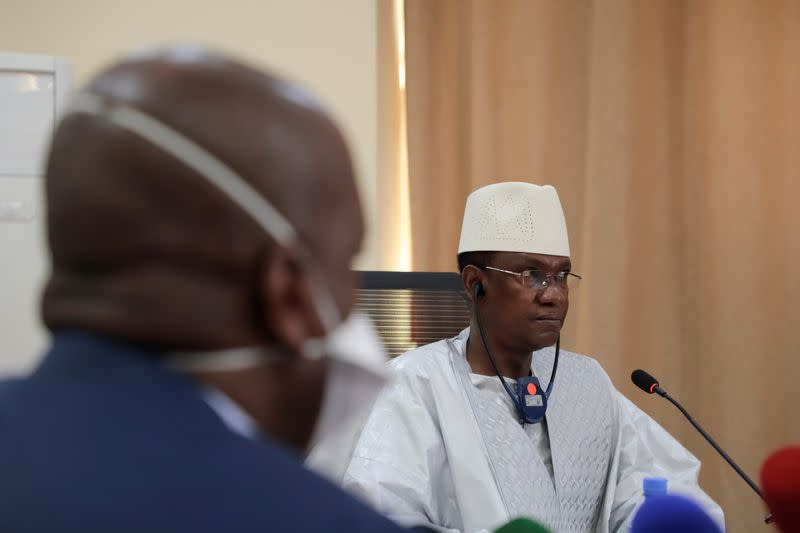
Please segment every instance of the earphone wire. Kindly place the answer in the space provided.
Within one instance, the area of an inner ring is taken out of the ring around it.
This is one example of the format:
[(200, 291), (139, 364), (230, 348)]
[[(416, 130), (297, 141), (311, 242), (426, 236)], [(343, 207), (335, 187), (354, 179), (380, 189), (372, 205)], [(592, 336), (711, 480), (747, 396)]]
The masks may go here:
[[(474, 310), (482, 343), (489, 358), (491, 364), (504, 389), (515, 407), (520, 417), (520, 423), (524, 426), (524, 422), (533, 423), (525, 414), (517, 399), (514, 396), (501, 374), (489, 347), (486, 338), (480, 317), (480, 312), (477, 300), (480, 284), (476, 284), (473, 291), (475, 301), (473, 302)], [(553, 368), (547, 388), (545, 392), (545, 397), (549, 400), (554, 384), (557, 370), (560, 352), (560, 335), (556, 343), (556, 350), (553, 364)]]

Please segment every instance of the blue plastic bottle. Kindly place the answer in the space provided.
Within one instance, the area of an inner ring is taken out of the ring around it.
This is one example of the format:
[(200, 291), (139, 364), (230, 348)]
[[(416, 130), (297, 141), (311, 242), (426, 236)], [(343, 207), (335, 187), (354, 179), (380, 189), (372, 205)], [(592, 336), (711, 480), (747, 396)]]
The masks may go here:
[[(651, 497), (666, 495), (668, 487), (668, 481), (666, 478), (658, 477), (647, 477), (643, 479), (643, 491), (645, 500)], [(636, 509), (632, 515), (633, 517), (637, 513), (641, 504)], [(633, 519), (629, 524), (628, 529), (630, 532)]]

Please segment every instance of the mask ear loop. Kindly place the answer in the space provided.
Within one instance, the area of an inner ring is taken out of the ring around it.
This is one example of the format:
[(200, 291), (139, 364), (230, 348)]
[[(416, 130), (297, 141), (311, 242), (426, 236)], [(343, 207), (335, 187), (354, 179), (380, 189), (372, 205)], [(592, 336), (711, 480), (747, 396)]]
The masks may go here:
[(140, 110), (124, 105), (108, 104), (100, 97), (87, 93), (80, 93), (72, 103), (68, 113), (83, 113), (101, 117), (116, 125), (137, 135), (182, 162), (227, 196), (244, 211), (273, 239), (288, 250), (294, 249), (298, 241), (297, 232), (280, 212), (276, 209), (253, 187), (227, 165), (204, 148), (178, 131)]
[(330, 290), (327, 285), (323, 284), (320, 280), (318, 276), (312, 273), (307, 275), (312, 291), (311, 303), (323, 329), (323, 336), (306, 340), (303, 346), (303, 354), (307, 359), (317, 360), (323, 358), (326, 354), (327, 340), (336, 328), (341, 324), (342, 320), (341, 314)]
[[(71, 104), (68, 113), (82, 113), (104, 118), (113, 124), (137, 135), (180, 161), (228, 197), (245, 212), (277, 243), (292, 253), (307, 272), (312, 263), (294, 228), (281, 213), (242, 177), (210, 152), (183, 134), (151, 116), (131, 106), (110, 104), (101, 97), (84, 92), (78, 94)], [(311, 301), (326, 336), (341, 322), (341, 316), (330, 289), (314, 275), (310, 275), (312, 294), (319, 295)], [(313, 358), (321, 358), (321, 350), (313, 349), (307, 354)]]
[(299, 249), (295, 255), (300, 265), (304, 266), (307, 273), (307, 277), (312, 293), (311, 303), (314, 308), (323, 330), (325, 336), (329, 335), (342, 321), (342, 317), (331, 290), (327, 284), (323, 283), (317, 269), (311, 271), (307, 266), (313, 264), (304, 247)]

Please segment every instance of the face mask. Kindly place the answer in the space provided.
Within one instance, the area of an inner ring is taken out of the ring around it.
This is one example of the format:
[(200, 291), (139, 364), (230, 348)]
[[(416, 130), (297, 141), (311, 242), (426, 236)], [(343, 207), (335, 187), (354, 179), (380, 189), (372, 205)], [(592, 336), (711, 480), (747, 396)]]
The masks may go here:
[[(366, 316), (356, 312), (323, 339), (308, 340), (304, 352), (312, 354), (321, 353), (328, 358), (328, 370), (321, 411), (318, 416), (307, 453), (307, 466), (335, 481), (341, 480), (359, 436), (378, 394), (385, 384), (388, 376), (387, 360), (384, 349), (372, 324)], [(276, 348), (250, 347), (198, 353), (182, 353), (169, 356), (165, 362), (171, 368), (183, 372), (240, 370), (281, 360), (287, 357)]]
[[(387, 379), (386, 355), (375, 331), (367, 318), (355, 313), (343, 322), (330, 290), (320, 281), (322, 277), (311, 275), (310, 280), (314, 296), (312, 303), (325, 332), (323, 337), (306, 341), (302, 354), (309, 359), (330, 358), (322, 406), (312, 437), (312, 445), (323, 441), (354, 442), (363, 421)], [(108, 105), (98, 96), (81, 92), (73, 102), (68, 113), (83, 113), (102, 117), (110, 122), (139, 136), (184, 163), (226, 195), (253, 219), (279, 245), (290, 251), (306, 268), (313, 263), (289, 221), (250, 185), (228, 166), (184, 135), (137, 109), (122, 105)], [(266, 347), (249, 347), (222, 351), (188, 354), (169, 357), (166, 364), (183, 371), (229, 371), (259, 366), (284, 355), (277, 350)]]
[(387, 358), (376, 331), (369, 320), (361, 314), (353, 313), (350, 318), (329, 337), (325, 351), (330, 359), (329, 370), (321, 411), (310, 443), (311, 447), (307, 462), (308, 466), (338, 482), (342, 479), (350, 458), (377, 396), (387, 381), (388, 375)]

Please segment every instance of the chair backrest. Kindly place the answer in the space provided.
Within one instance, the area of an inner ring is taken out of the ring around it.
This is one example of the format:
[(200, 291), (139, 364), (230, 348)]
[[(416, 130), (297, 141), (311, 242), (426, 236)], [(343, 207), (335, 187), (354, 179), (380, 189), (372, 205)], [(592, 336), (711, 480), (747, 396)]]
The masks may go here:
[(454, 273), (361, 271), (356, 273), (360, 278), (360, 288), (357, 292), (357, 306), (372, 319), (385, 345), (390, 357), (394, 357), (414, 348), (439, 340), (455, 336), (460, 330), (469, 325), (470, 315), (460, 276)]

